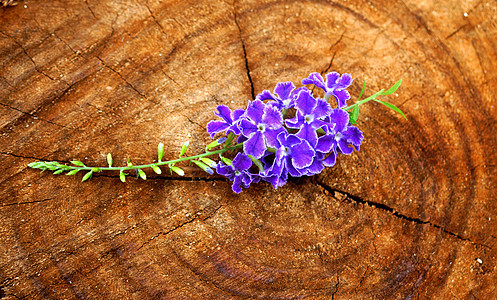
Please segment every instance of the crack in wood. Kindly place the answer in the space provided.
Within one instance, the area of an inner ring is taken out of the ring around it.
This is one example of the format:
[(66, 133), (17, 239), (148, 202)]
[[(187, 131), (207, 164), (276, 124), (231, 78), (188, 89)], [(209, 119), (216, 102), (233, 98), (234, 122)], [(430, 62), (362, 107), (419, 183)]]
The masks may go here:
[(64, 125), (61, 125), (49, 120), (42, 119), (38, 117), (33, 113), (31, 113), (23, 111), (22, 110), (17, 108), (0, 102), (0, 106), (1, 105), (8, 108), (30, 116), (35, 120), (37, 120), (48, 123), (54, 125), (64, 128), (70, 129), (70, 128)]
[(346, 192), (334, 189), (322, 182), (316, 180), (315, 182), (321, 187), (333, 195), (337, 193), (347, 196), (345, 198), (357, 203), (364, 204), (370, 207), (376, 208), (389, 213), (394, 216), (405, 221), (413, 222), (420, 225), (427, 225), (434, 228), (438, 229), (447, 234), (459, 240), (469, 242), (475, 246), (486, 247), (484, 248), (492, 249), (491, 247), (485, 244), (472, 241), (470, 238), (464, 237), (456, 233), (452, 232), (441, 226), (430, 221), (426, 221), (418, 218), (408, 216), (403, 214), (391, 207), (385, 204), (363, 199), (359, 197)]
[(163, 35), (168, 36), (163, 27), (158, 21), (156, 18), (156, 17), (150, 8), (146, 3), (145, 6), (149, 12), (153, 20), (159, 28)]
[(209, 207), (205, 207), (205, 208), (198, 211), (193, 214), (193, 217), (188, 220), (183, 222), (169, 230), (165, 232), (160, 231), (157, 234), (150, 238), (141, 245), (138, 247), (136, 251), (138, 251), (146, 245), (160, 236), (166, 236), (171, 233), (183, 227), (188, 224), (192, 223), (199, 218), (202, 222), (210, 218), (218, 212), (218, 210), (223, 206), (221, 205), (220, 205), (215, 209), (208, 215), (202, 218), (202, 212), (206, 210)]
[(244, 39), (243, 38), (242, 31), (238, 21), (238, 15), (235, 6), (235, 0), (233, 0), (232, 4), (234, 17), (234, 21), (238, 29), (240, 41), (242, 45), (242, 47), (244, 58), (247, 77), (249, 81), (251, 90), (252, 101), (253, 100), (255, 99), (255, 95), (254, 84), (252, 79), (248, 61), (247, 53)]
[(102, 59), (98, 56), (95, 57), (107, 68), (116, 74), (132, 89), (139, 95), (143, 98), (147, 99), (147, 97), (143, 94), (126, 79), (117, 71), (105, 63), (103, 59)]
[(0, 208), (12, 206), (17, 205), (31, 204), (35, 203), (39, 203), (49, 201), (55, 199), (53, 198), (48, 198), (46, 199), (38, 200), (22, 202), (18, 202), (5, 204), (1, 206), (0, 207)]

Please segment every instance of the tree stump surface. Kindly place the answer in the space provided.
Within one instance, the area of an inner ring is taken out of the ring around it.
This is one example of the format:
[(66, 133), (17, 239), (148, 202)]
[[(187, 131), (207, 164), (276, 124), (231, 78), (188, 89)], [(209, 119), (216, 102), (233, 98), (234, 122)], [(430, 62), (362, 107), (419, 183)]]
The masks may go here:
[[(17, 1), (18, 5), (0, 8), (0, 201), (0, 299), (490, 299), (496, 297), (497, 206), (496, 202), (497, 116), (495, 93), (497, 86), (497, 3), (493, 1), (324, 1), (77, 1)], [(158, 142), (165, 142), (166, 158), (176, 158), (183, 141), (190, 140), (189, 154), (199, 154), (210, 140), (205, 128), (217, 104), (241, 109), (258, 93), (288, 79), (300, 86), (300, 80), (315, 71), (324, 74), (332, 70), (352, 74), (355, 80), (349, 91), (357, 98), (366, 77), (368, 96), (402, 78), (404, 82), (396, 94), (383, 98), (405, 111), (408, 121), (375, 102), (361, 107), (359, 126), (366, 136), (360, 152), (339, 156), (337, 165), (316, 176), (296, 179), (276, 191), (268, 183), (259, 183), (237, 195), (227, 181), (189, 168), (185, 178), (149, 173), (146, 181), (130, 178), (123, 184), (115, 173), (102, 173), (82, 184), (80, 176), (56, 176), (27, 168), (28, 163), (38, 160), (70, 161), (77, 158), (89, 165), (105, 165), (105, 155), (110, 152), (119, 166), (131, 158), (135, 164), (152, 162)]]

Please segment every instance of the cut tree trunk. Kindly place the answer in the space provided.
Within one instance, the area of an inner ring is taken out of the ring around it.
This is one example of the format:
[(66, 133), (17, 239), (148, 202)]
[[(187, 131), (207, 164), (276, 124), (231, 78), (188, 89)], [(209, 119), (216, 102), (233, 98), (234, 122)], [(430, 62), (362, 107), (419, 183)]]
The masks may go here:
[[(0, 202), (0, 299), (220, 299), (243, 298), (286, 299), (450, 299), (497, 298), (497, 197), (497, 111), (494, 93), (497, 87), (497, 3), (493, 1), (324, 1), (108, 1), (83, 0), (77, 1), (17, 1), (19, 5), (0, 8)], [(280, 81), (298, 82), (313, 71), (351, 73), (355, 80), (349, 91), (356, 98), (366, 77), (368, 96), (402, 78), (404, 82), (396, 94), (383, 98), (404, 110), (409, 120), (374, 102), (361, 107), (358, 126), (366, 136), (361, 151), (339, 156), (337, 165), (315, 176), (295, 179), (275, 191), (268, 183), (259, 183), (236, 195), (227, 180), (189, 168), (185, 178), (148, 173), (148, 181), (131, 178), (122, 184), (116, 173), (102, 173), (82, 184), (80, 176), (57, 176), (27, 168), (28, 163), (39, 160), (66, 162), (77, 158), (89, 165), (105, 165), (105, 154), (112, 153), (116, 165), (124, 165), (128, 158), (136, 164), (153, 161), (159, 141), (165, 144), (167, 158), (176, 158), (183, 141), (190, 140), (189, 154), (200, 154), (210, 140), (205, 127), (217, 105), (245, 108), (249, 99)]]

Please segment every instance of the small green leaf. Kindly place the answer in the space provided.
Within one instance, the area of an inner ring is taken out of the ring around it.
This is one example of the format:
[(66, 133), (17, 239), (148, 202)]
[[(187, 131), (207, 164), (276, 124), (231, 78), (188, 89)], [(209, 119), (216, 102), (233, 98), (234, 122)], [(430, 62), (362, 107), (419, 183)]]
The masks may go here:
[(93, 167), (92, 170), (94, 172), (101, 172), (102, 170), (101, 169), (97, 167)]
[(366, 80), (365, 78), (362, 89), (358, 98), (356, 101), (359, 101), (361, 98), (365, 90), (366, 84)]
[(170, 166), (170, 170), (173, 172), (174, 172), (180, 176), (184, 176), (184, 172), (181, 168), (173, 166)]
[(160, 162), (162, 159), (164, 155), (164, 145), (162, 142), (158, 144), (158, 161)]
[(211, 175), (215, 172), (208, 166), (202, 162), (201, 161), (193, 160), (191, 161), (204, 171), (210, 174)]
[(231, 167), (232, 163), (232, 160), (229, 159), (225, 157), (221, 157), (221, 159), (226, 165), (230, 165)]
[(82, 181), (83, 182), (90, 179), (92, 177), (93, 171), (90, 171), (88, 172), (83, 176)]
[(113, 161), (113, 159), (111, 153), (108, 153), (107, 156), (107, 160), (109, 167), (112, 167)]
[(262, 162), (254, 157), (255, 156), (249, 155), (248, 155), (249, 157), (252, 161), (259, 169), (260, 172), (263, 172), (264, 170), (264, 168)]
[(356, 124), (357, 122), (357, 121), (359, 114), (359, 106), (355, 106), (353, 110), (351, 116), (352, 118), (350, 119), (352, 124)]
[(68, 176), (74, 175), (80, 171), (79, 169), (74, 169), (70, 171), (65, 175), (70, 175)]
[(127, 163), (127, 167), (132, 167), (133, 165), (129, 160), (128, 158)]
[(139, 177), (143, 179), (144, 180), (148, 179), (147, 178), (146, 175), (144, 171), (140, 169), (138, 169), (138, 171)]
[(126, 177), (124, 176), (128, 175), (122, 171), (124, 170), (121, 170), (119, 176), (121, 181), (124, 182), (126, 181)]
[(381, 94), (383, 95), (388, 95), (392, 94), (398, 89), (402, 82), (402, 79), (400, 79), (400, 80), (396, 82), (393, 86), (386, 91)]
[(62, 174), (61, 173), (65, 170), (60, 169), (58, 171), (57, 169), (54, 173), (54, 175)]
[(225, 137), (221, 137), (223, 138), (220, 138), (212, 142), (208, 145), (207, 144), (206, 150), (208, 150), (218, 146), (226, 142), (227, 138)]
[(71, 163), (77, 166), (84, 167), (86, 167), (82, 162), (77, 160), (73, 160), (72, 162), (71, 160)]
[(202, 162), (203, 162), (209, 166), (211, 167), (215, 167), (216, 166), (216, 162), (208, 158), (204, 157), (203, 157), (201, 158), (200, 158)]
[(232, 132), (231, 131), (228, 135), (227, 140), (226, 140), (224, 148), (226, 149), (227, 148), (231, 145), (235, 137), (235, 134)]
[(187, 142), (184, 142), (181, 148), (180, 155), (179, 154), (180, 159), (187, 151), (189, 146), (189, 141), (185, 141)]
[(160, 168), (161, 167), (156, 166), (158, 165), (153, 165), (152, 167), (153, 171), (157, 174), (161, 174), (162, 172)]
[(407, 120), (407, 117), (405, 115), (399, 108), (392, 104), (382, 101), (375, 99), (375, 101), (380, 103), (397, 112), (400, 114)]

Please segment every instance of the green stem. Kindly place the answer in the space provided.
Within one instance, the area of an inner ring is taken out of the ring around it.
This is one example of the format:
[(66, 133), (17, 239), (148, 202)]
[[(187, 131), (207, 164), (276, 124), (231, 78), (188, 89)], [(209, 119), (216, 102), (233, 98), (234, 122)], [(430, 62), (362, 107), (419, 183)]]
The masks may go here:
[(150, 168), (154, 166), (159, 166), (172, 164), (184, 161), (192, 160), (212, 155), (226, 152), (235, 149), (243, 147), (243, 143), (240, 143), (233, 146), (227, 148), (214, 151), (208, 151), (202, 154), (197, 155), (188, 157), (181, 158), (173, 160), (166, 161), (162, 161), (155, 163), (143, 165), (138, 165), (122, 167), (88, 167), (70, 166), (66, 166), (72, 169), (84, 170), (105, 171), (124, 171), (128, 170), (137, 169)]

